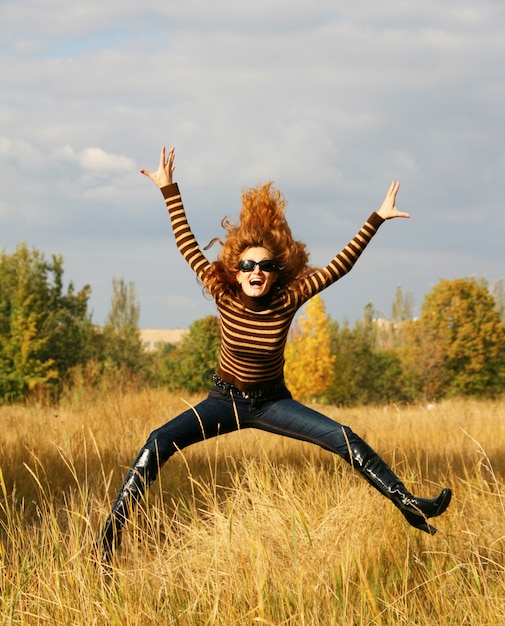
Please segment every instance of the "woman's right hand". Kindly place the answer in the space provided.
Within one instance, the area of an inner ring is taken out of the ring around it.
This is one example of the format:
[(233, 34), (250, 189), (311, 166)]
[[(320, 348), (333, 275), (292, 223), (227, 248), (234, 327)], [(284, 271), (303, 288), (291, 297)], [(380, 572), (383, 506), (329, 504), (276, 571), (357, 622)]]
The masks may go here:
[(161, 150), (159, 166), (156, 172), (152, 172), (146, 169), (141, 169), (140, 172), (150, 178), (160, 189), (172, 184), (172, 175), (175, 168), (174, 164), (175, 152), (174, 147), (171, 148), (168, 153), (168, 157), (166, 159), (166, 150), (164, 146)]

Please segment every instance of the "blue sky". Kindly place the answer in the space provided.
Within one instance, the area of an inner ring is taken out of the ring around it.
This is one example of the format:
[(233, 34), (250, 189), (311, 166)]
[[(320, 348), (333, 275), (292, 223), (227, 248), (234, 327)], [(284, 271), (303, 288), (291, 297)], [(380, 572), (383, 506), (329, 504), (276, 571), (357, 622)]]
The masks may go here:
[(144, 1), (67, 3), (62, 0), (0, 1), (0, 49), (2, 72), (0, 83), (0, 248), (10, 253), (23, 241), (47, 254), (62, 254), (66, 277), (78, 288), (90, 283), (92, 320), (102, 324), (109, 309), (113, 276), (134, 282), (141, 309), (141, 327), (183, 327), (214, 311), (175, 247), (161, 194), (138, 169), (156, 167), (161, 145), (176, 146), (176, 172), (191, 225), (202, 245), (221, 233), (220, 218), (238, 215), (241, 189), (272, 179), (288, 200), (288, 217), (295, 235), (308, 243), (313, 264), (324, 265), (348, 242), (372, 210), (379, 207), (391, 179), (401, 180), (398, 207), (411, 213), (411, 219), (387, 222), (350, 275), (322, 294), (329, 314), (336, 320), (359, 318), (367, 302), (388, 316), (398, 286), (413, 293), (416, 309), (440, 278), (485, 277), (490, 283), (505, 278), (505, 4), (500, 0), (459, 1), (291, 0)]

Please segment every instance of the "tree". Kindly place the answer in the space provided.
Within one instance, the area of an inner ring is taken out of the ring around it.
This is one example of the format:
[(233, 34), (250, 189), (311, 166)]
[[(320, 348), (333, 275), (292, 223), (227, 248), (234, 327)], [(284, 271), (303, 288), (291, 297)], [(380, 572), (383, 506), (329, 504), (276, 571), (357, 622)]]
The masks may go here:
[(404, 328), (404, 344), (402, 352), (404, 366), (412, 380), (417, 382), (428, 399), (445, 396), (468, 395), (494, 395), (503, 391), (505, 372), (505, 329), (493, 297), (489, 292), (485, 281), (472, 278), (451, 280), (441, 280), (426, 297), (422, 306), (420, 319), (409, 323)]
[(0, 336), (0, 398), (5, 401), (23, 398), (27, 393), (56, 379), (58, 374), (55, 368), (53, 359), (44, 359), (42, 355), (43, 349), (47, 340), (40, 335), (41, 315), (35, 311), (29, 311), (33, 300), (28, 296), (22, 298), (15, 305), (9, 315), (9, 325), (8, 332)]
[(493, 296), (495, 300), (497, 310), (502, 321), (505, 323), (505, 289), (504, 280), (500, 279), (493, 284)]
[(136, 296), (134, 283), (126, 284), (123, 278), (112, 278), (113, 293), (111, 299), (111, 306), (103, 330), (103, 353), (106, 369), (119, 371), (125, 369), (134, 374), (141, 373), (144, 368), (146, 360), (139, 333), (138, 324), (140, 313), (140, 305)]
[(373, 307), (370, 303), (365, 306), (362, 320), (357, 321), (352, 329), (346, 321), (341, 327), (335, 322), (330, 325), (331, 351), (335, 359), (334, 372), (330, 386), (326, 393), (329, 400), (335, 404), (344, 405), (382, 403), (408, 399), (403, 384), (401, 365), (395, 351), (380, 348), (380, 344), (384, 342), (383, 337), (384, 330), (375, 318)]
[(87, 304), (90, 291), (88, 285), (76, 294), (71, 282), (65, 294), (63, 287), (63, 261), (61, 256), (53, 255), (51, 261), (47, 261), (44, 255), (35, 249), (29, 250), (25, 244), (20, 244), (13, 255), (7, 255), (4, 250), (0, 255), (0, 401), (23, 398), (35, 389), (46, 391), (50, 389), (57, 392), (69, 368), (84, 358), (84, 347), (88, 345), (92, 332), (91, 323), (87, 314)]
[(184, 389), (192, 393), (206, 391), (212, 383), (211, 378), (218, 365), (221, 338), (219, 321), (216, 316), (211, 315), (194, 322), (190, 325), (188, 332), (177, 347), (168, 346), (158, 358), (157, 374), (155, 378), (172, 391)]
[(357, 334), (349, 325), (346, 319), (341, 326), (335, 321), (330, 323), (329, 328), (331, 353), (335, 361), (333, 374), (326, 394), (330, 402), (340, 405), (350, 405), (359, 401), (361, 393), (361, 377), (358, 372), (357, 365), (367, 367), (369, 358), (367, 347), (358, 339)]
[(293, 327), (286, 347), (285, 356), (286, 364), (285, 371), (286, 383), (293, 395), (302, 401), (319, 396), (329, 388), (333, 372), (334, 360), (330, 350), (329, 319), (325, 311), (324, 303), (320, 296), (316, 294), (306, 305), (305, 313)]
[(395, 294), (395, 298), (392, 304), (392, 310), (391, 317), (394, 322), (403, 322), (413, 318), (413, 310), (414, 304), (412, 291), (410, 291), (404, 294), (401, 286), (398, 286)]
[(403, 327), (405, 323), (413, 318), (414, 301), (412, 292), (404, 293), (400, 285), (396, 291), (395, 298), (392, 304), (391, 316), (391, 320), (386, 322), (382, 331), (382, 346), (389, 350), (396, 350), (403, 344)]
[(62, 282), (62, 267), (58, 266), (55, 271), (50, 297), (47, 307), (47, 314), (42, 327), (42, 334), (48, 338), (44, 351), (49, 358), (54, 358), (60, 382), (65, 380), (69, 371), (76, 365), (84, 365), (87, 361), (95, 356), (95, 350), (97, 331), (91, 320), (91, 316), (88, 312), (88, 304), (91, 288), (87, 285), (76, 294), (72, 281), (68, 286), (67, 293), (63, 293)]

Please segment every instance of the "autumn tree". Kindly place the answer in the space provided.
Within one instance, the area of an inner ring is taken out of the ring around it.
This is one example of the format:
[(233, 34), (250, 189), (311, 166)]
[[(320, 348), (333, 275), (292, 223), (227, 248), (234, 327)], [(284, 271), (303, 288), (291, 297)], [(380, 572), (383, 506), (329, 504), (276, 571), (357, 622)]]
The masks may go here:
[(406, 323), (403, 331), (404, 343), (402, 350), (402, 362), (411, 380), (421, 388), (428, 399), (446, 396), (466, 395), (483, 396), (503, 392), (505, 381), (505, 329), (493, 297), (490, 293), (484, 280), (466, 278), (453, 280), (441, 280), (424, 299), (420, 319)]
[(306, 304), (304, 313), (300, 317), (291, 330), (285, 353), (286, 364), (285, 369), (286, 384), (296, 398), (302, 401), (319, 396), (324, 393), (329, 386), (333, 372), (334, 358), (331, 354), (329, 332), (329, 318), (326, 314), (324, 303), (320, 296), (316, 295)]

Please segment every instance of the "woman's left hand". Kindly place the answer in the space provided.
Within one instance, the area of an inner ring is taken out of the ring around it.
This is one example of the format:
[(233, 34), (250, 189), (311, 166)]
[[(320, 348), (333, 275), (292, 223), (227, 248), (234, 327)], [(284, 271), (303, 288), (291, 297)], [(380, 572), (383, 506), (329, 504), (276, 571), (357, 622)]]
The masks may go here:
[(379, 216), (386, 220), (398, 217), (408, 218), (411, 216), (407, 213), (398, 211), (395, 204), (396, 200), (396, 196), (398, 192), (400, 186), (399, 182), (392, 181), (387, 193), (385, 199), (380, 208), (377, 212)]

